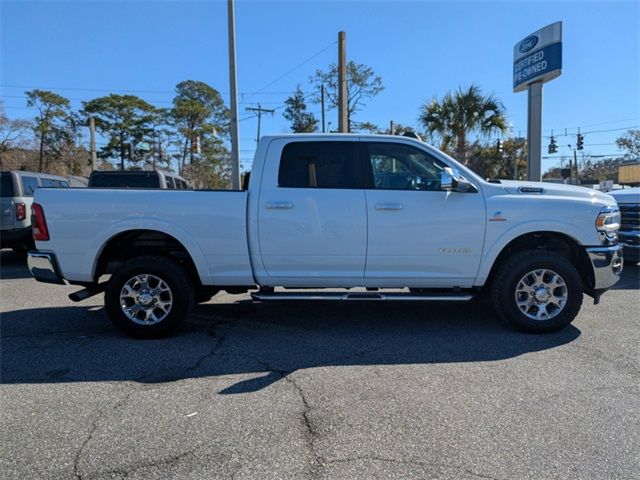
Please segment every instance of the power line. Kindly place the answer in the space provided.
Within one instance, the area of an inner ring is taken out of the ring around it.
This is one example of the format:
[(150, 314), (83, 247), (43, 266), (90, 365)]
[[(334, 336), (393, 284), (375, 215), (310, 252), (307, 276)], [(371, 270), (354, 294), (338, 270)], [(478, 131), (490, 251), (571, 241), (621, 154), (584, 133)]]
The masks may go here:
[[(603, 154), (600, 153), (596, 154), (585, 154), (584, 157), (586, 158), (609, 157), (618, 157), (623, 156), (623, 154), (619, 152), (615, 153), (611, 153)], [(565, 158), (569, 158), (573, 155), (570, 153), (571, 154), (561, 155), (549, 156), (545, 156), (541, 157), (544, 159), (552, 159), (559, 158), (557, 159)]]
[(256, 94), (260, 93), (276, 83), (296, 70), (334, 46), (338, 42), (334, 41), (329, 45), (325, 47), (321, 50), (306, 59), (277, 78), (251, 94), (247, 98), (243, 99), (246, 100), (250, 97)]
[[(551, 136), (556, 137), (575, 136), (579, 133), (582, 135), (598, 133), (605, 133), (640, 128), (640, 125), (632, 125), (634, 126), (621, 127), (609, 129), (599, 130), (583, 131), (572, 133), (562, 133), (545, 136), (543, 137), (549, 139)], [(554, 129), (549, 131), (552, 132), (557, 131)], [(580, 130), (580, 127), (576, 127), (576, 129)], [(569, 129), (559, 129), (566, 131)]]
[[(588, 128), (596, 126), (608, 125), (612, 124), (625, 122), (630, 121), (634, 121), (640, 119), (640, 117), (633, 117), (635, 118), (631, 118), (618, 120), (603, 122), (591, 124), (581, 126), (581, 128)], [(552, 131), (557, 129), (551, 129), (549, 130), (546, 131)], [(558, 129), (559, 130), (565, 130), (564, 128), (562, 129)]]

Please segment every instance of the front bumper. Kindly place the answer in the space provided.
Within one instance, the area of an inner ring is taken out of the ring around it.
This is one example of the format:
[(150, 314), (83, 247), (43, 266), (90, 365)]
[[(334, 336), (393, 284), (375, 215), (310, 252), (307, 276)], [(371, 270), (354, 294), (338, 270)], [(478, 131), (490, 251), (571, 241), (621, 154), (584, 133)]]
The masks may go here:
[(592, 290), (597, 291), (603, 291), (613, 286), (619, 281), (623, 266), (622, 244), (608, 247), (595, 247), (587, 248), (586, 251), (592, 264), (593, 272), (593, 283)]
[(620, 230), (618, 233), (619, 243), (623, 246), (624, 252), (624, 256), (626, 260), (635, 262), (640, 261), (640, 230), (625, 230), (627, 231)]
[(55, 254), (36, 251), (32, 251), (28, 253), (27, 265), (32, 275), (37, 281), (48, 283), (61, 284), (65, 284), (64, 280), (60, 272)]

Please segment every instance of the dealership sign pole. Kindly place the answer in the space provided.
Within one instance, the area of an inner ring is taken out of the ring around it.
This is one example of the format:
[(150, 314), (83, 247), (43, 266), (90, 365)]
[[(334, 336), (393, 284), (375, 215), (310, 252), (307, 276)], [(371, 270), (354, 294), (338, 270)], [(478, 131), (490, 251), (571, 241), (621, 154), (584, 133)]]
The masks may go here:
[(513, 92), (528, 91), (527, 146), (527, 179), (533, 181), (541, 181), (542, 104), (542, 84), (561, 75), (562, 64), (562, 22), (556, 22), (529, 35), (515, 45), (514, 50), (513, 75)]

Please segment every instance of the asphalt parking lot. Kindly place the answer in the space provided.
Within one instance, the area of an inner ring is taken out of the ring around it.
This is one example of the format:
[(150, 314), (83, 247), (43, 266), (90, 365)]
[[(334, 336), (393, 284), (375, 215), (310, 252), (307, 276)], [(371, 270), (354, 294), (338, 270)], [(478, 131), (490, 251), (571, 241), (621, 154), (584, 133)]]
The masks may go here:
[(154, 478), (207, 479), (376, 479), (439, 478), (446, 479), (639, 478), (640, 470), (640, 269), (627, 265), (623, 280), (594, 307), (588, 296), (576, 322), (560, 333), (540, 336), (517, 333), (501, 326), (485, 303), (459, 305), (373, 304), (253, 304), (245, 296), (220, 295), (198, 307), (180, 334), (163, 340), (134, 341), (113, 330), (97, 296), (77, 305), (65, 297), (76, 288), (41, 284), (31, 279), (22, 261), (9, 251), (1, 251), (1, 293), (0, 476), (5, 479), (131, 479)]

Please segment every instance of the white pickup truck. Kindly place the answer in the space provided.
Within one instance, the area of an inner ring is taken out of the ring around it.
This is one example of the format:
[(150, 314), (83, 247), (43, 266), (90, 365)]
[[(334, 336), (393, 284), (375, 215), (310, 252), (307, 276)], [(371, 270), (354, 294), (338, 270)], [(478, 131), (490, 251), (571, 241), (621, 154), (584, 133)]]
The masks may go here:
[(246, 191), (185, 191), (114, 189), (38, 189), (32, 211), (37, 250), (29, 254), (29, 267), (36, 280), (84, 286), (70, 298), (79, 301), (104, 290), (106, 312), (116, 326), (133, 337), (157, 337), (177, 329), (196, 301), (206, 301), (219, 290), (236, 293), (251, 291), (257, 301), (311, 300), (380, 301), (468, 301), (477, 295), (488, 294), (498, 315), (519, 329), (532, 332), (551, 332), (567, 326), (579, 312), (584, 292), (596, 299), (618, 281), (622, 268), (621, 249), (617, 242), (620, 215), (613, 197), (592, 190), (564, 185), (507, 181), (487, 182), (442, 152), (422, 142), (407, 137), (340, 134), (267, 136), (260, 140)]

